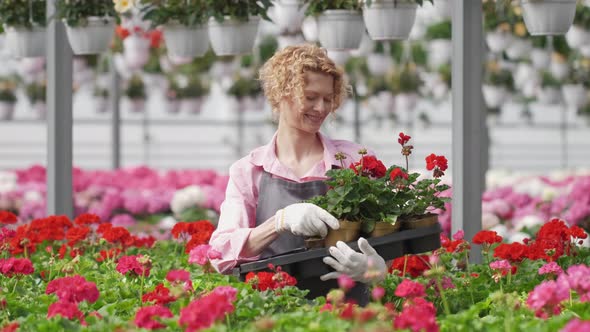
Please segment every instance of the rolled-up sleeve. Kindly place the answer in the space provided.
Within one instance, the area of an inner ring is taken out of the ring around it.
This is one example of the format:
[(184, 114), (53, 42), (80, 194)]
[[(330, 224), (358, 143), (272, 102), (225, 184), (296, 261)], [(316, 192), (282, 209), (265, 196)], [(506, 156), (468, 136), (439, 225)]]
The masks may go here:
[(212, 248), (220, 252), (222, 257), (211, 261), (214, 268), (221, 273), (230, 273), (232, 268), (244, 262), (259, 260), (260, 255), (249, 257), (245, 257), (241, 255), (243, 249), (255, 225), (256, 204), (256, 200), (253, 194), (253, 178), (251, 172), (244, 171), (243, 164), (239, 162), (230, 167), (230, 176), (226, 192), (225, 201), (221, 204), (220, 217), (217, 228), (212, 235), (210, 241)]

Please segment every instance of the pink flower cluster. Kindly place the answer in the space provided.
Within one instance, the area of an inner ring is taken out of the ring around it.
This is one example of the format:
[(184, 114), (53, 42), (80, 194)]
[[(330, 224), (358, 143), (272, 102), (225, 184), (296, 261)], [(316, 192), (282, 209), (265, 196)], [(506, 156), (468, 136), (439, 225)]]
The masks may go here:
[[(185, 327), (187, 332), (198, 331), (209, 327), (216, 321), (225, 317), (226, 314), (233, 312), (234, 308), (233, 302), (236, 300), (237, 292), (235, 288), (228, 286), (219, 286), (210, 293), (192, 302), (186, 307), (181, 310), (179, 324), (184, 327)], [(203, 308), (207, 308), (207, 310), (203, 310)]]
[(403, 279), (401, 283), (397, 287), (394, 294), (399, 297), (408, 299), (412, 299), (425, 296), (425, 287), (421, 284), (408, 279)]
[(175, 315), (167, 308), (163, 306), (159, 305), (153, 305), (155, 306), (141, 307), (136, 314), (134, 321), (137, 327), (151, 330), (164, 328), (167, 327), (155, 318), (171, 318)]
[(8, 259), (0, 259), (0, 273), (8, 277), (11, 277), (15, 275), (28, 275), (34, 273), (34, 268), (31, 261), (26, 258), (10, 258)]
[(569, 298), (569, 288), (562, 283), (554, 281), (545, 281), (535, 287), (528, 297), (526, 303), (529, 307), (534, 310), (537, 317), (546, 318), (560, 313), (562, 308), (561, 302)]
[(560, 332), (573, 332), (590, 331), (590, 321), (583, 321), (577, 318), (576, 318), (567, 323)]
[(210, 261), (208, 260), (217, 259), (221, 259), (221, 253), (214, 249), (208, 244), (201, 244), (192, 249), (189, 253), (189, 257), (188, 262), (192, 264), (196, 264), (204, 266)]
[(547, 274), (552, 275), (556, 275), (556, 276), (564, 272), (563, 271), (562, 269), (556, 262), (552, 261), (543, 265), (538, 271), (539, 275), (545, 275)]
[(151, 264), (148, 261), (144, 262), (142, 261), (147, 259), (141, 255), (136, 255), (124, 256), (119, 259), (116, 268), (117, 271), (124, 275), (131, 271), (134, 274), (138, 276), (144, 276), (146, 277), (150, 275)]
[(580, 302), (590, 302), (590, 267), (583, 265), (575, 265), (569, 267), (565, 273), (560, 274), (557, 280), (558, 283), (565, 285), (570, 289), (575, 291), (580, 297)]
[(49, 306), (47, 317), (48, 318), (58, 315), (71, 320), (77, 318), (85, 326), (84, 314), (78, 309), (78, 303), (85, 301), (89, 303), (95, 303), (99, 297), (99, 292), (95, 284), (86, 280), (84, 277), (78, 275), (71, 277), (66, 277), (55, 279), (48, 283), (46, 290), (46, 294), (51, 294), (55, 293), (59, 300)]
[(438, 332), (440, 329), (436, 321), (436, 310), (433, 303), (427, 301), (422, 298), (417, 298), (410, 302), (406, 302), (403, 307), (403, 309), (400, 314), (395, 317), (394, 322), (394, 327), (397, 329), (409, 329), (414, 332)]
[(185, 270), (170, 270), (167, 274), (166, 276), (166, 280), (170, 282), (171, 284), (176, 285), (183, 285), (184, 290), (188, 292), (192, 292), (193, 291), (193, 287), (192, 282), (190, 279), (190, 272)]

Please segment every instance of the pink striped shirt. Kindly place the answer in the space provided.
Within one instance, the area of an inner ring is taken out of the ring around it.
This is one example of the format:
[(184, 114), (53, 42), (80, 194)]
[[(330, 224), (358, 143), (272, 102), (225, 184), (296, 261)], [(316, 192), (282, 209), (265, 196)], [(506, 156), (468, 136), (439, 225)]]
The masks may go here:
[(324, 157), (301, 178), (297, 177), (291, 170), (280, 162), (276, 155), (276, 132), (269, 144), (257, 148), (231, 166), (229, 172), (229, 180), (224, 201), (221, 206), (220, 217), (217, 228), (211, 236), (210, 245), (222, 254), (222, 258), (212, 260), (212, 264), (220, 273), (230, 273), (232, 268), (244, 262), (257, 261), (261, 256), (246, 257), (241, 254), (247, 240), (256, 222), (256, 212), (260, 179), (264, 170), (275, 177), (299, 183), (317, 180), (324, 180), (326, 171), (332, 168), (332, 165), (341, 166), (341, 162), (335, 159), (335, 154), (342, 151), (347, 157), (344, 161), (345, 168), (360, 159), (358, 151), (363, 147), (355, 143), (343, 140), (333, 140), (318, 133), (324, 148)]

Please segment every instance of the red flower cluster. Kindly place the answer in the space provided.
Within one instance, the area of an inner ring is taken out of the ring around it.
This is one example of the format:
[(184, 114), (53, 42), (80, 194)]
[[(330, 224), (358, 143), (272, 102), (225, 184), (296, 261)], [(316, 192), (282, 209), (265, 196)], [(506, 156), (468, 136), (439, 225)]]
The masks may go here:
[(113, 227), (111, 223), (103, 223), (98, 227), (97, 232), (102, 234), (102, 238), (104, 238), (107, 242), (115, 244), (120, 244), (124, 248), (128, 247), (134, 244), (135, 240), (134, 238), (126, 228), (122, 227)]
[(526, 245), (516, 242), (508, 244), (502, 243), (494, 249), (494, 257), (507, 260), (514, 263), (516, 262), (520, 262), (527, 257), (528, 252), (528, 248)]
[(28, 275), (33, 273), (34, 269), (32, 263), (29, 259), (25, 258), (11, 258), (7, 259), (0, 259), (0, 273), (8, 277), (11, 277), (15, 275)]
[(393, 169), (390, 174), (390, 180), (393, 181), (394, 181), (399, 178), (407, 180), (408, 178), (408, 174), (398, 167), (398, 168)]
[(412, 136), (406, 135), (402, 132), (399, 133), (398, 143), (403, 146), (407, 143), (408, 143)]
[(20, 326), (18, 322), (13, 322), (8, 324), (3, 327), (2, 326), (1, 332), (16, 332)]
[(470, 249), (470, 244), (466, 241), (461, 238), (460, 238), (453, 240), (449, 239), (446, 235), (442, 234), (440, 236), (441, 244), (442, 248), (444, 248), (446, 252), (451, 253), (459, 253), (466, 249)]
[(426, 160), (426, 166), (427, 170), (431, 171), (434, 170), (433, 176), (436, 178), (441, 177), (444, 175), (444, 170), (445, 172), (448, 168), (448, 162), (445, 156), (438, 156), (434, 154), (430, 154), (425, 158)]
[(436, 310), (433, 304), (421, 298), (417, 298), (411, 302), (406, 302), (401, 313), (395, 317), (393, 326), (397, 329), (408, 329), (412, 331), (431, 332), (438, 332), (440, 329), (436, 321)]
[(86, 300), (89, 303), (95, 303), (99, 297), (99, 292), (95, 283), (87, 281), (83, 276), (77, 275), (70, 277), (64, 277), (52, 280), (47, 285), (45, 294), (51, 294), (55, 293), (60, 301), (63, 302), (78, 303)]
[(427, 255), (406, 255), (406, 256), (395, 258), (392, 263), (389, 269), (389, 273), (394, 273), (394, 271), (399, 274), (403, 276), (410, 274), (412, 278), (416, 278), (422, 275), (425, 271), (430, 269), (430, 267), (427, 263), (429, 259)]
[(6, 211), (0, 210), (0, 224), (13, 224), (17, 223), (18, 219), (17, 216), (13, 213), (9, 211)]
[(68, 241), (68, 246), (72, 247), (78, 243), (78, 242), (83, 241), (87, 237), (90, 232), (90, 228), (88, 227), (83, 226), (81, 227), (73, 227), (67, 230), (67, 231), (65, 236)]
[(160, 283), (156, 287), (152, 292), (147, 293), (142, 296), (142, 302), (152, 302), (157, 305), (165, 305), (169, 303), (173, 302), (177, 299), (174, 296), (170, 295), (170, 289), (164, 286), (164, 284)]
[(194, 248), (202, 244), (208, 244), (211, 235), (216, 228), (207, 220), (199, 220), (201, 221), (189, 222), (182, 222), (175, 224), (171, 232), (174, 238), (185, 237), (190, 236), (190, 239), (187, 243), (185, 247), (185, 252), (188, 253)]
[(491, 245), (495, 243), (501, 243), (503, 239), (495, 231), (483, 230), (481, 231), (480, 231), (473, 237), (472, 242), (475, 244), (484, 245)]
[(141, 255), (136, 255), (124, 256), (119, 259), (116, 268), (117, 271), (124, 275), (131, 271), (138, 276), (144, 276), (146, 277), (150, 275), (151, 261), (146, 257), (140, 254)]
[(96, 258), (97, 262), (102, 262), (108, 259), (113, 259), (120, 255), (122, 252), (122, 250), (118, 248), (112, 248), (108, 250), (101, 250), (99, 253), (99, 257)]
[(237, 291), (235, 288), (228, 286), (219, 286), (210, 293), (192, 302), (186, 307), (181, 310), (180, 315), (179, 325), (186, 327), (185, 331), (189, 332), (198, 331), (202, 329), (210, 327), (215, 321), (222, 319), (228, 314), (235, 310), (233, 303), (236, 299)]
[(10, 240), (11, 254), (13, 255), (22, 254), (26, 249), (28, 253), (35, 252), (37, 245), (45, 241), (59, 241), (64, 239), (67, 229), (73, 226), (72, 222), (65, 216), (52, 216), (40, 219), (36, 219), (25, 225), (19, 226), (16, 231), (16, 235)]
[(84, 314), (79, 310), (77, 303), (59, 301), (54, 303), (49, 306), (48, 311), (47, 318), (53, 317), (57, 315), (61, 315), (63, 317), (71, 320), (76, 318), (85, 326)]
[(82, 214), (75, 218), (74, 223), (81, 226), (95, 224), (100, 224), (101, 220), (99, 216), (94, 214), (86, 213)]
[(361, 161), (351, 164), (349, 168), (354, 170), (357, 175), (361, 174), (363, 176), (369, 176), (375, 178), (380, 178), (385, 176), (387, 170), (384, 164), (374, 156), (368, 156), (366, 155), (361, 158)]
[(162, 317), (167, 318), (171, 318), (175, 315), (167, 308), (160, 305), (155, 305), (141, 308), (137, 311), (134, 321), (137, 327), (151, 330), (165, 328), (166, 326), (155, 319), (156, 317), (160, 318)]
[(255, 272), (250, 272), (246, 275), (245, 282), (251, 284), (252, 288), (260, 291), (280, 289), (289, 286), (294, 286), (297, 284), (297, 280), (286, 272), (282, 271), (280, 266), (275, 269), (271, 266), (274, 271), (272, 272), (263, 272), (265, 271), (254, 273)]

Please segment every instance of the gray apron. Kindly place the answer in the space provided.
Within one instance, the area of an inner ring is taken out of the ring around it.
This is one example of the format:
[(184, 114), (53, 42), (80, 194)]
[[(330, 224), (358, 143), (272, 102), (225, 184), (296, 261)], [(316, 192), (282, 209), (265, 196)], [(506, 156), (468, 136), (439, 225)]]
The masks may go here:
[[(269, 173), (263, 171), (259, 186), (259, 194), (256, 212), (256, 226), (260, 225), (274, 215), (279, 210), (291, 204), (298, 203), (316, 196), (325, 194), (327, 190), (327, 185), (322, 180), (298, 183), (272, 177)], [(262, 252), (261, 257), (266, 258), (282, 254), (297, 249), (304, 247), (304, 238), (287, 232), (282, 234), (274, 241)], [(318, 277), (298, 280), (297, 287), (309, 290), (307, 297), (313, 299), (319, 296), (326, 296), (331, 289), (338, 288), (336, 280), (322, 281)], [(366, 285), (357, 282), (355, 287), (348, 292), (347, 296), (363, 306), (368, 303), (368, 291)]]

